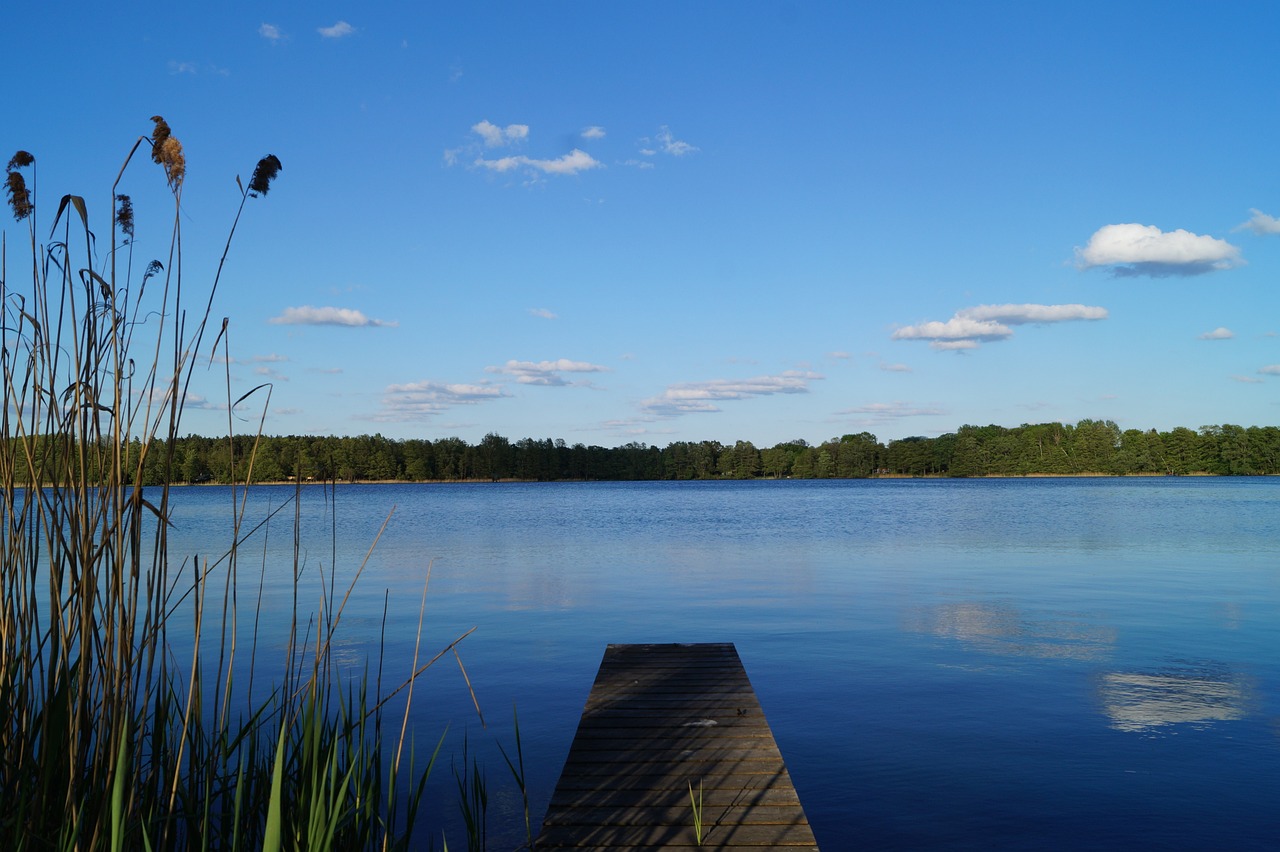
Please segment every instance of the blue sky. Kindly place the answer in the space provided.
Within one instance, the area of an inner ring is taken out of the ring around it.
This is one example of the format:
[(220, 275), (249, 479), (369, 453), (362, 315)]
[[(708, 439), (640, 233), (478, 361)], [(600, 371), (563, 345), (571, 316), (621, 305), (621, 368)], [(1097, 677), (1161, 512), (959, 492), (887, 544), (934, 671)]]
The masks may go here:
[[(272, 384), (266, 432), (481, 438), (486, 432), (610, 445), (695, 440), (774, 442), (869, 431), (884, 440), (952, 431), (963, 424), (1113, 419), (1124, 428), (1280, 423), (1280, 171), (1277, 167), (1280, 10), (1273, 3), (665, 3), (231, 4), (71, 5), (57, 15), (34, 3), (7, 12), (11, 75), (0, 144), (36, 154), (42, 230), (58, 195), (79, 192), (102, 214), (124, 154), (160, 113), (183, 143), (189, 168), (183, 193), (184, 287), (207, 287), (238, 199), (234, 181), (270, 152), (284, 163), (270, 196), (250, 201), (214, 304), (215, 322), (229, 316), (230, 392), (221, 366), (197, 372), (189, 431), (225, 434), (227, 400), (264, 381)], [(154, 165), (138, 162), (121, 183), (138, 206), (137, 258), (165, 251), (171, 212)], [(257, 428), (252, 403), (233, 416), (237, 432)]]

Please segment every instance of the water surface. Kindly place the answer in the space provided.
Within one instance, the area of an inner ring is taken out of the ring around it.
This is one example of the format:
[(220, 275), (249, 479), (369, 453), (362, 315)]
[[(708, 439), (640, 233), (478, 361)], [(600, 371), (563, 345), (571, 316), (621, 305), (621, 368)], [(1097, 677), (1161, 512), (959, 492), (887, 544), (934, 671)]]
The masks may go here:
[[(518, 707), (535, 822), (545, 810), (606, 642), (735, 642), (823, 848), (1275, 848), (1280, 830), (1280, 479), (1085, 479), (390, 485), (303, 489), (303, 582), (316, 584), (336, 566), (339, 581), (351, 575), (391, 513), (343, 621), (346, 638), (339, 656), (355, 672), (384, 636), (387, 673), (408, 669), (426, 571), (431, 570), (423, 648), (434, 649), (475, 625), (461, 652), (488, 726), (482, 728), (456, 666), (448, 660), (426, 677), (412, 725), (420, 753), (449, 728), (423, 842), (446, 830), (454, 847), (462, 845), (448, 756), (460, 758), (463, 733), (490, 777), (490, 848), (512, 848), (520, 841), (519, 800), (495, 743), (512, 750), (512, 705)], [(225, 488), (175, 488), (178, 519), (174, 549), (207, 552), (228, 534), (231, 493)], [(288, 607), (292, 508), (273, 522), (240, 563), (265, 572), (269, 605)], [(251, 515), (285, 502), (294, 489), (265, 487), (250, 491)]]

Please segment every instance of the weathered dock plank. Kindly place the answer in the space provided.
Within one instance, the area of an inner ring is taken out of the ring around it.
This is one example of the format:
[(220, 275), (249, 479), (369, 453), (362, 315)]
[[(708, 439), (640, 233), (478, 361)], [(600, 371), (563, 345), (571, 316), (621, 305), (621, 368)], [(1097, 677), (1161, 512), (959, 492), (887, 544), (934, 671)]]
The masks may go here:
[[(536, 844), (536, 849), (649, 849), (691, 847), (742, 850), (788, 847), (816, 851), (817, 845), (770, 729), (733, 643), (608, 645)], [(698, 844), (690, 788), (702, 808), (702, 844)]]

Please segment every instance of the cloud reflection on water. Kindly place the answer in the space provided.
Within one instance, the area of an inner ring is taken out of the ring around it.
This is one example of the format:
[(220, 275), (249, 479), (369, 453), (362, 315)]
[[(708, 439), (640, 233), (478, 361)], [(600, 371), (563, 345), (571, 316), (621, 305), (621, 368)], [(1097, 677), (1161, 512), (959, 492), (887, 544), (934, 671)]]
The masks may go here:
[(1144, 732), (1172, 724), (1193, 724), (1205, 726), (1211, 723), (1244, 719), (1251, 689), (1247, 681), (1223, 664), (1179, 662), (1155, 672), (1114, 672), (1103, 675), (1099, 691), (1101, 703), (1113, 729), (1129, 732)]
[(905, 628), (913, 632), (927, 633), (946, 639), (954, 639), (983, 652), (1000, 655), (1052, 659), (1093, 660), (1108, 655), (1116, 640), (1116, 629), (1080, 618), (1033, 618), (1006, 604), (974, 601), (968, 601), (910, 610), (906, 613)]

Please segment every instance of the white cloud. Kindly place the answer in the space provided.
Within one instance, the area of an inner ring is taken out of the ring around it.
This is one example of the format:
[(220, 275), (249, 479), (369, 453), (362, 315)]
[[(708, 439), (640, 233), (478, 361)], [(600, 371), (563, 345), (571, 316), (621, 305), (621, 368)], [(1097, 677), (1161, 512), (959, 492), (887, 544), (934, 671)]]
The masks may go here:
[(670, 385), (661, 396), (642, 401), (641, 406), (647, 412), (663, 416), (674, 416), (696, 412), (713, 412), (721, 410), (715, 403), (726, 400), (738, 400), (778, 394), (808, 393), (810, 382), (824, 378), (820, 374), (801, 371), (786, 371), (778, 375), (757, 377), (740, 380), (716, 380)]
[(321, 27), (316, 30), (322, 37), (333, 39), (342, 38), (353, 34), (357, 31), (354, 27), (344, 20), (339, 20), (334, 25), (327, 27)]
[(558, 318), (557, 314), (546, 308), (531, 308), (527, 311), (532, 316), (545, 319), (556, 319)]
[(959, 340), (980, 341), (1001, 340), (1014, 334), (1010, 327), (994, 321), (968, 318), (958, 314), (945, 322), (931, 321), (912, 326), (907, 326), (897, 329), (891, 337), (896, 340), (919, 339), (941, 341)]
[(601, 163), (579, 149), (575, 149), (555, 160), (539, 159), (522, 156), (512, 156), (493, 160), (477, 159), (474, 164), (502, 174), (523, 167), (543, 174), (560, 175), (575, 175), (582, 171), (602, 167)]
[(581, 135), (583, 139), (594, 140), (605, 138), (606, 134), (605, 128), (598, 126), (589, 126), (582, 131)]
[(913, 372), (912, 368), (904, 364), (898, 363), (892, 364), (882, 363), (878, 366), (882, 371), (893, 372), (899, 372), (904, 373)]
[(1092, 235), (1086, 248), (1076, 248), (1076, 264), (1082, 269), (1106, 266), (1112, 267), (1115, 274), (1122, 277), (1145, 275), (1152, 277), (1187, 276), (1232, 268), (1243, 263), (1239, 249), (1224, 240), (1179, 229), (1166, 233), (1154, 226), (1128, 223), (1104, 226)]
[(194, 75), (198, 72), (195, 64), (190, 62), (182, 62), (171, 59), (168, 63), (168, 70), (171, 75), (182, 74), (190, 74)]
[(1231, 339), (1235, 336), (1232, 331), (1224, 327), (1219, 327), (1211, 331), (1198, 335), (1198, 339), (1205, 340), (1222, 340)]
[(1280, 234), (1280, 219), (1270, 216), (1255, 208), (1251, 208), (1252, 217), (1232, 230), (1236, 231), (1247, 230), (1260, 235)]
[(281, 381), (289, 381), (289, 377), (275, 370), (268, 366), (260, 366), (254, 369), (255, 374), (274, 380)]
[(832, 351), (827, 353), (827, 357), (831, 359), (842, 360), (848, 360), (852, 358), (851, 352), (843, 351)]
[(1242, 383), (1259, 384), (1264, 382), (1264, 380), (1256, 377), (1237, 375), (1232, 375), (1231, 377), (1234, 381)]
[(700, 149), (686, 142), (676, 139), (668, 127), (664, 124), (657, 135), (656, 139), (663, 153), (679, 157), (698, 152)]
[(487, 120), (483, 120), (472, 126), (471, 130), (481, 137), (487, 147), (501, 147), (526, 140), (529, 133), (529, 125), (517, 124), (511, 124), (503, 128), (493, 124)]
[(1105, 319), (1108, 315), (1106, 308), (1076, 304), (1053, 305), (1031, 304), (1001, 304), (997, 305), (980, 305), (959, 310), (947, 322), (932, 321), (897, 329), (891, 337), (896, 340), (912, 339), (929, 340), (933, 349), (945, 351), (961, 351), (977, 348), (980, 343), (1006, 339), (1014, 334), (1011, 325), (1038, 324)]
[(390, 385), (386, 389), (381, 412), (372, 419), (379, 421), (401, 422), (425, 419), (454, 407), (465, 405), (476, 405), (510, 396), (501, 386), (486, 383), (468, 384), (423, 381)]
[(629, 166), (641, 169), (650, 169), (654, 168), (654, 164), (651, 162), (643, 160), (639, 160), (632, 158), (622, 162), (622, 165)]
[(981, 305), (956, 312), (956, 317), (981, 321), (990, 321), (1012, 325), (1037, 323), (1041, 324), (1082, 320), (1101, 320), (1109, 317), (1106, 308), (1076, 304), (1046, 305), (1038, 304), (1005, 304), (1001, 305)]
[(262, 37), (274, 43), (284, 38), (284, 36), (279, 27), (273, 24), (266, 23), (262, 23), (258, 29), (258, 34)]
[(348, 308), (301, 306), (299, 307), (286, 307), (280, 316), (273, 317), (268, 321), (273, 324), (296, 325), (331, 325), (351, 327), (397, 327), (399, 322), (371, 319), (358, 310)]
[(1259, 374), (1268, 375), (1275, 375), (1280, 376), (1280, 364), (1275, 364), (1262, 367), (1258, 371)]
[(500, 367), (494, 366), (486, 367), (486, 372), (503, 374), (513, 376), (518, 383), (545, 386), (564, 386), (570, 383), (561, 373), (580, 373), (607, 372), (609, 368), (585, 362), (578, 362), (567, 359), (560, 360), (535, 362), (510, 360)]

